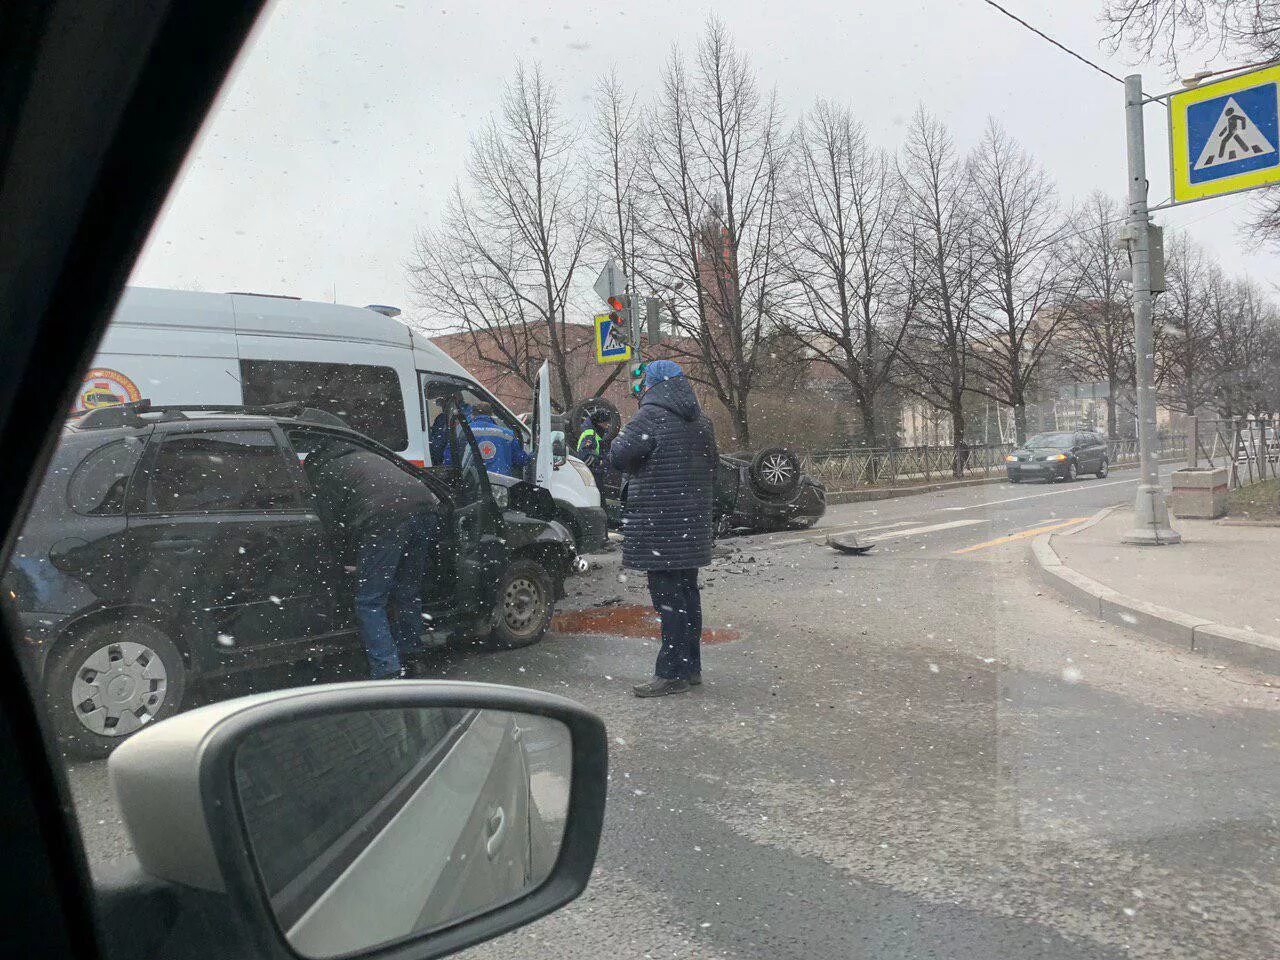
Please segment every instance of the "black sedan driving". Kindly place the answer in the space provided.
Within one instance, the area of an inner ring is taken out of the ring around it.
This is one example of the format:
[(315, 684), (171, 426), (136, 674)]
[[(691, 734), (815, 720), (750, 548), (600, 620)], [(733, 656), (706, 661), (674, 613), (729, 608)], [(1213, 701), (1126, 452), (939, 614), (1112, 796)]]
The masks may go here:
[(1082, 474), (1092, 473), (1100, 479), (1109, 475), (1110, 453), (1106, 438), (1094, 431), (1044, 433), (1032, 436), (1023, 445), (1005, 457), (1008, 479), (1014, 483), (1032, 479), (1073, 481)]

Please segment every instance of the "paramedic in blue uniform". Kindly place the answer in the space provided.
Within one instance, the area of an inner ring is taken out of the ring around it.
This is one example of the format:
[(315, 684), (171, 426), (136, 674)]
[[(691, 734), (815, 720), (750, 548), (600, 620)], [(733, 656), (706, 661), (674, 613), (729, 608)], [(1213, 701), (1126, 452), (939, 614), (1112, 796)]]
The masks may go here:
[(519, 478), (523, 475), (522, 468), (530, 462), (530, 457), (523, 448), (521, 441), (517, 434), (503, 423), (495, 419), (492, 405), (478, 402), (472, 409), (468, 422), (488, 472)]

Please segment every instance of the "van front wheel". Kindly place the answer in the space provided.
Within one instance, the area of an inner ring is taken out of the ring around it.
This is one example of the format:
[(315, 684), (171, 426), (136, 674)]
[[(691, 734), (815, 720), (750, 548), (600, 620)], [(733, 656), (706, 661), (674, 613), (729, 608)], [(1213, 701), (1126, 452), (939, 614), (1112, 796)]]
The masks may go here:
[(509, 564), (499, 584), (497, 598), (498, 605), (496, 623), (489, 637), (489, 648), (497, 650), (513, 649), (530, 645), (541, 639), (550, 622), (554, 609), (554, 591), (551, 576), (542, 565), (528, 558), (520, 558)]

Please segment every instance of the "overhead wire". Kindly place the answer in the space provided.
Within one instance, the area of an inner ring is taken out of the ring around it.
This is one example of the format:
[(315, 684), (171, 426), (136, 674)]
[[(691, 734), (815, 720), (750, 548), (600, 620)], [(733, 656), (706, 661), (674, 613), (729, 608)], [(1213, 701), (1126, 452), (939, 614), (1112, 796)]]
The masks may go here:
[(1069, 55), (1109, 78), (1123, 84), (1124, 82), (1121, 78), (1063, 44), (993, 0), (982, 0), (987, 4)]

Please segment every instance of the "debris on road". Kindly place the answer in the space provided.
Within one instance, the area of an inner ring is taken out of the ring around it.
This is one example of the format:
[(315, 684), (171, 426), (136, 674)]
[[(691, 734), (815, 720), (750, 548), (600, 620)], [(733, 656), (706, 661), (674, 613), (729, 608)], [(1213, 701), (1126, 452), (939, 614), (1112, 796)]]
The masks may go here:
[(875, 544), (861, 541), (853, 531), (840, 534), (830, 534), (826, 539), (827, 545), (841, 552), (853, 555), (864, 555), (873, 548)]

